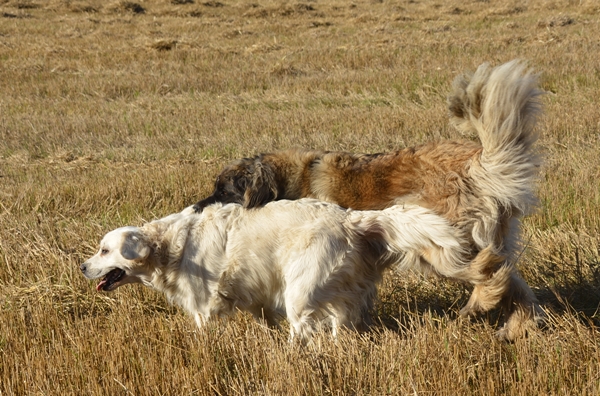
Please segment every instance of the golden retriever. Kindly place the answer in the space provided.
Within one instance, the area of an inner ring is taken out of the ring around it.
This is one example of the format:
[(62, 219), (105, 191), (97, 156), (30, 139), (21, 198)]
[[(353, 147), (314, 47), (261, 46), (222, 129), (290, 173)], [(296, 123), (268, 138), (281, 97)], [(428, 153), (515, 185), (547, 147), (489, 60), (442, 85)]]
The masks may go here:
[(440, 141), (388, 153), (372, 154), (356, 154), (344, 152), (289, 150), (238, 160), (229, 165), (217, 176), (213, 194), (193, 205), (197, 213), (213, 202), (237, 202), (250, 209), (275, 200), (309, 197), (335, 203), (347, 208), (366, 210), (384, 209), (398, 203), (410, 203), (431, 209), (468, 235), (473, 255), (484, 250), (491, 261), (486, 267), (489, 283), (476, 286), (471, 299), (461, 311), (462, 315), (472, 315), (484, 312), (500, 303), (504, 308), (506, 323), (502, 336), (511, 339), (524, 333), (524, 324), (535, 322), (544, 315), (527, 285), (517, 276), (508, 284), (501, 285), (495, 277), (498, 270), (516, 272), (515, 265), (521, 245), (520, 236), (520, 218), (531, 212), (537, 201), (534, 189), (540, 163), (532, 148), (538, 137), (534, 127), (541, 107), (537, 78), (522, 61), (515, 60), (494, 68), (487, 64), (481, 65), (475, 73), (462, 75), (456, 79), (448, 101), (452, 122), (460, 131), (478, 134), (480, 143), (468, 141)]
[(448, 221), (425, 208), (411, 205), (397, 205), (381, 211), (361, 211), (347, 210), (336, 205), (311, 199), (276, 201), (254, 210), (247, 210), (237, 204), (214, 204), (198, 215), (191, 209), (150, 222), (140, 227), (122, 227), (105, 234), (97, 253), (79, 267), (88, 279), (101, 279), (96, 290), (110, 291), (129, 283), (141, 283), (166, 294), (167, 298), (192, 314), (200, 328), (210, 317), (234, 313), (236, 308), (249, 312), (275, 326), (281, 317), (287, 317), (290, 324), (290, 339), (296, 337), (303, 342), (309, 341), (313, 332), (323, 328), (330, 328), (335, 336), (339, 327), (360, 328), (365, 324), (377, 291), (376, 286), (386, 269), (399, 262), (402, 267), (434, 272), (442, 276), (476, 284), (487, 281), (485, 266), (487, 261), (465, 261), (465, 252), (468, 242)]

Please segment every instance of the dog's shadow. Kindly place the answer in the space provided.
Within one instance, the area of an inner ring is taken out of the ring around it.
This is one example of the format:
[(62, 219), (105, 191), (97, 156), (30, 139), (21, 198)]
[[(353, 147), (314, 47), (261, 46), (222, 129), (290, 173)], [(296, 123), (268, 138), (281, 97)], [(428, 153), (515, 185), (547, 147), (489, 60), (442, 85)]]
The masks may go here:
[[(469, 286), (439, 278), (426, 278), (417, 274), (394, 273), (385, 278), (379, 294), (379, 298), (373, 310), (371, 327), (381, 327), (402, 334), (412, 327), (424, 317), (444, 319), (433, 322), (442, 323), (460, 318), (459, 311), (468, 301), (472, 290)], [(541, 276), (530, 283), (541, 306), (548, 314), (560, 317), (569, 315), (585, 327), (600, 329), (600, 261), (588, 263), (585, 272), (572, 272), (567, 275), (562, 271), (541, 271)], [(496, 308), (483, 315), (468, 319), (474, 323), (486, 323), (500, 329), (504, 319), (500, 309)], [(546, 322), (542, 324), (542, 329), (547, 329), (552, 323)]]
[(548, 249), (532, 249), (528, 254), (530, 261), (536, 265), (525, 265), (526, 277), (532, 286), (539, 286), (533, 288), (536, 295), (543, 307), (558, 315), (572, 315), (582, 324), (592, 327), (600, 327), (600, 255), (598, 250), (599, 244), (598, 238), (584, 235), (570, 236), (567, 240), (549, 244)]
[(545, 309), (550, 311), (559, 316), (567, 315), (571, 315), (577, 319), (583, 325), (600, 329), (600, 280), (591, 280), (587, 279), (574, 283), (570, 282), (550, 285), (535, 291), (540, 302)]
[[(372, 320), (371, 328), (381, 327), (403, 335), (408, 330), (412, 329), (423, 317), (440, 318), (451, 320), (458, 318), (460, 308), (464, 306), (469, 299), (471, 290), (466, 286), (443, 279), (425, 277), (421, 275), (412, 273), (393, 273), (385, 276), (379, 291), (378, 300), (371, 315)], [(494, 323), (498, 321), (499, 315), (491, 311), (490, 315), (486, 315), (486, 319)]]

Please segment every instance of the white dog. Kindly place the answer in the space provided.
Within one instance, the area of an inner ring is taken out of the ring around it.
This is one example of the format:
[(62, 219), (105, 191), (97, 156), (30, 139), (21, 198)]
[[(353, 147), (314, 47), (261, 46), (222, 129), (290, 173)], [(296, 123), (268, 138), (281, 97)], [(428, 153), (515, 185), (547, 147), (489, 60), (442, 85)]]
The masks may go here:
[(339, 325), (358, 329), (364, 325), (376, 294), (376, 286), (386, 268), (395, 263), (434, 272), (440, 275), (477, 284), (486, 280), (485, 269), (477, 267), (479, 259), (466, 263), (464, 246), (469, 243), (446, 220), (427, 209), (416, 206), (395, 206), (382, 211), (355, 211), (310, 199), (296, 201), (277, 201), (249, 211), (236, 204), (208, 206), (201, 214), (195, 214), (191, 208), (139, 227), (124, 227), (111, 231), (101, 240), (99, 252), (81, 265), (82, 272), (89, 279), (103, 278), (97, 286), (97, 290), (111, 291), (126, 283), (142, 283), (166, 294), (169, 299), (194, 316), (199, 328), (213, 315), (231, 314), (237, 308), (247, 311), (275, 326), (281, 316), (286, 316), (290, 323), (290, 338), (297, 336), (304, 342), (309, 340), (312, 333), (325, 325), (331, 328), (335, 337)]

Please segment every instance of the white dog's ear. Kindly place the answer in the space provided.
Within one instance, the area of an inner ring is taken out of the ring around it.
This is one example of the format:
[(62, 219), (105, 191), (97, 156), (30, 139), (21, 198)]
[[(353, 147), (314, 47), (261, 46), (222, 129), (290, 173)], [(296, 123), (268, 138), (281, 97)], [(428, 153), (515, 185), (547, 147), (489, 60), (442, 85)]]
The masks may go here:
[(132, 231), (124, 234), (123, 237), (123, 243), (121, 247), (121, 254), (125, 259), (139, 261), (147, 258), (151, 251), (151, 248), (146, 238), (141, 232), (137, 231)]

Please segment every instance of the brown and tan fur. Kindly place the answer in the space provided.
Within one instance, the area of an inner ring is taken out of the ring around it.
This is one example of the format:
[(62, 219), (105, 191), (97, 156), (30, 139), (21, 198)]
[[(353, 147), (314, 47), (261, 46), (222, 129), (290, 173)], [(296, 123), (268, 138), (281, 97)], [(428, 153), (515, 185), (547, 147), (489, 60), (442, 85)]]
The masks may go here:
[(481, 144), (468, 141), (449, 141), (433, 142), (389, 153), (373, 154), (299, 150), (292, 149), (238, 160), (226, 167), (216, 179), (214, 193), (194, 206), (197, 212), (213, 202), (238, 202), (249, 208), (260, 206), (274, 200), (309, 197), (335, 203), (347, 208), (366, 210), (384, 209), (398, 203), (416, 204), (431, 209), (470, 236), (473, 255), (480, 254), (486, 256), (488, 281), (476, 286), (468, 303), (460, 312), (464, 315), (478, 314), (500, 305), (504, 310), (507, 322), (499, 335), (509, 339), (523, 335), (543, 314), (533, 293), (519, 275), (515, 265), (520, 247), (520, 217), (530, 212), (536, 202), (533, 186), (536, 180), (539, 161), (532, 148), (536, 140), (535, 123), (540, 108), (537, 78), (518, 60), (493, 68), (485, 63), (473, 74), (457, 77), (449, 102), (452, 123), (461, 131), (478, 134)]

